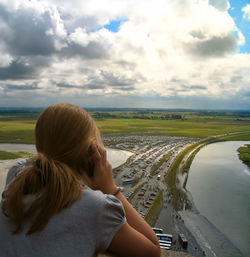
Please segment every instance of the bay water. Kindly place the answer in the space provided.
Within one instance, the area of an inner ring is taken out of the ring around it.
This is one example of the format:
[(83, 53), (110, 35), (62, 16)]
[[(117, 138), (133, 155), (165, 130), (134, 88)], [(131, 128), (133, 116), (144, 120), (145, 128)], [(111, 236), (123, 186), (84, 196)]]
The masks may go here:
[(201, 149), (195, 157), (189, 171), (188, 180), (185, 188), (191, 193), (195, 205), (199, 212), (204, 216), (220, 230), (243, 254), (246, 257), (250, 257), (250, 170), (238, 157), (237, 149), (245, 144), (250, 144), (250, 141), (232, 141), (228, 142), (221, 142), (208, 145)]
[[(133, 153), (127, 151), (115, 149), (107, 148), (107, 158), (112, 165), (113, 169), (119, 166), (125, 162)], [(27, 152), (36, 153), (36, 150), (35, 145), (29, 144), (0, 144), (0, 150), (15, 152), (22, 151)], [(1, 199), (1, 194), (4, 188), (6, 179), (7, 173), (9, 169), (17, 160), (0, 160), (0, 201)]]

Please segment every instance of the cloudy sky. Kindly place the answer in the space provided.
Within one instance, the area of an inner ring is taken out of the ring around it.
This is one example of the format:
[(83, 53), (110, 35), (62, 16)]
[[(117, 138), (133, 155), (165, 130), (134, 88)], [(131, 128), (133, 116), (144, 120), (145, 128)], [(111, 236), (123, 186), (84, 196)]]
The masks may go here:
[(83, 0), (0, 0), (0, 106), (45, 106), (58, 102), (70, 102), (85, 107), (127, 107), (172, 108), (235, 109), (250, 109), (250, 0)]

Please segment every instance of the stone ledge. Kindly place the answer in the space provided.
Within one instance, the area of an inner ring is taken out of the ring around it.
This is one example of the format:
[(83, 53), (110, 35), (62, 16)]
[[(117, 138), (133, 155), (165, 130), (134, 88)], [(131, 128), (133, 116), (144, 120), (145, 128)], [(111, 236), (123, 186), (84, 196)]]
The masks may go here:
[[(192, 256), (186, 253), (177, 251), (166, 250), (162, 250), (161, 253), (161, 257), (192, 257)], [(115, 255), (105, 254), (99, 254), (98, 257), (116, 257)]]

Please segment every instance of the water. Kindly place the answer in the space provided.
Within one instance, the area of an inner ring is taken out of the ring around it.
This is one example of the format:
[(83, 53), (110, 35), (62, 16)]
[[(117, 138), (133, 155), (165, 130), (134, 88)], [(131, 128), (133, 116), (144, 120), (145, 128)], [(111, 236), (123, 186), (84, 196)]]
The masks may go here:
[(21, 151), (33, 153), (36, 153), (36, 150), (35, 145), (31, 144), (12, 144), (4, 143), (0, 143), (0, 150), (6, 151), (17, 152)]
[[(111, 163), (113, 168), (117, 167), (124, 163), (133, 153), (127, 151), (114, 149), (107, 148), (107, 158), (110, 162)], [(35, 153), (36, 151), (35, 147), (34, 145), (22, 144), (0, 144), (0, 150), (11, 151), (15, 152), (16, 151), (22, 151)], [(7, 173), (9, 169), (16, 161), (17, 160), (0, 160), (0, 201), (1, 199), (1, 193), (4, 187)]]
[[(125, 162), (133, 153), (127, 151), (108, 148), (107, 149), (107, 158), (110, 162), (111, 163), (113, 168), (115, 168), (119, 166)], [(36, 153), (36, 150), (35, 145), (31, 144), (0, 144), (0, 150), (16, 152), (22, 151), (27, 152)]]
[(186, 187), (188, 191), (192, 194), (195, 205), (201, 214), (203, 215), (219, 229), (223, 233), (229, 238), (233, 244), (241, 250), (245, 257), (250, 256), (250, 169), (240, 161), (238, 157), (237, 149), (241, 146), (247, 143), (250, 144), (250, 141), (233, 141), (231, 142), (222, 142), (208, 145), (199, 152), (194, 159), (190, 169), (188, 180)]

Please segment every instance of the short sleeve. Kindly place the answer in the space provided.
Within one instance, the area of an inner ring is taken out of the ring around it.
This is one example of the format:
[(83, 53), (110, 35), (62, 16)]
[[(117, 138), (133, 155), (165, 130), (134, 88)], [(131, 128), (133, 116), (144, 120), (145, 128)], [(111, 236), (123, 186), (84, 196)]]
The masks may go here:
[(21, 170), (22, 170), (24, 166), (27, 162), (27, 159), (22, 159), (17, 162), (9, 169), (6, 180), (6, 186), (17, 176), (19, 175)]
[(15, 177), (19, 175), (27, 161), (27, 159), (22, 159), (20, 160), (13, 165), (9, 170), (7, 174), (6, 183), (5, 182), (5, 187), (2, 193), (2, 198), (1, 203), (5, 198), (5, 193), (9, 184), (11, 183), (9, 182), (12, 182)]
[(102, 252), (106, 251), (110, 244), (113, 238), (118, 231), (126, 222), (125, 212), (122, 204), (120, 200), (118, 200), (115, 196), (107, 194), (106, 196), (105, 194), (105, 201), (103, 211), (100, 222), (102, 223), (102, 233), (99, 251)]

